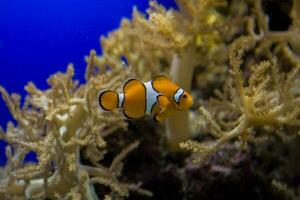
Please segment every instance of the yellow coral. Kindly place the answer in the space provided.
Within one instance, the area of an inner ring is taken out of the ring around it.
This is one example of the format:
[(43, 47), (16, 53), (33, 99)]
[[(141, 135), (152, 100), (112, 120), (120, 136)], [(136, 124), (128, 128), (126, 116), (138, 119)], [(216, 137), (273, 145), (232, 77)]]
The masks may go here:
[[(224, 143), (239, 137), (242, 141), (247, 142), (254, 139), (250, 128), (255, 127), (289, 125), (289, 126), (300, 127), (300, 93), (292, 88), (299, 88), (299, 83), (298, 78), (300, 69), (300, 65), (295, 66), (288, 74), (280, 73), (276, 67), (276, 59), (269, 61), (263, 61), (257, 65), (248, 66), (251, 73), (246, 84), (244, 78), (240, 69), (242, 64), (242, 58), (245, 50), (254, 46), (254, 40), (249, 37), (243, 37), (236, 40), (231, 46), (229, 54), (232, 71), (233, 81), (226, 85), (224, 89), (225, 93), (217, 92), (219, 100), (213, 99), (211, 110), (218, 114), (215, 118), (220, 122), (218, 123), (207, 109), (200, 107), (200, 111), (207, 121), (209, 125), (209, 130), (212, 135), (217, 138), (217, 141), (209, 145), (201, 144), (189, 141), (181, 144), (181, 148), (192, 150), (200, 154), (198, 159), (202, 163), (207, 154), (216, 151)], [(229, 121), (225, 118), (234, 114), (235, 117)]]
[[(116, 112), (112, 113), (107, 117), (100, 113), (97, 104), (97, 93), (101, 88), (110, 87), (118, 87), (125, 78), (123, 69), (117, 69), (103, 76), (96, 76), (90, 70), (93, 63), (88, 63), (86, 78), (88, 82), (79, 86), (73, 79), (74, 71), (73, 65), (69, 65), (65, 73), (58, 72), (49, 78), (48, 82), (51, 87), (44, 91), (37, 89), (33, 83), (29, 83), (26, 87), (28, 95), (24, 104), (24, 108), (20, 108), (19, 97), (14, 94), (10, 96), (4, 88), (0, 87), (0, 91), (11, 112), (18, 123), (16, 127), (11, 124), (7, 129), (6, 134), (1, 128), (0, 136), (10, 144), (6, 149), (8, 160), (5, 170), (9, 172), (1, 181), (0, 199), (10, 196), (32, 199), (56, 198), (61, 199), (69, 198), (74, 199), (97, 199), (92, 183), (101, 183), (107, 185), (121, 197), (128, 196), (128, 185), (117, 181), (120, 171), (119, 165), (127, 154), (138, 146), (138, 141), (132, 144), (113, 160), (110, 167), (106, 168), (98, 163), (102, 158), (105, 152), (106, 144), (104, 138), (118, 129), (127, 129), (122, 116)], [(88, 166), (81, 164), (79, 150), (84, 146), (87, 153), (93, 151), (93, 157), (87, 156), (86, 158), (91, 160), (94, 166)], [(22, 167), (22, 162), (25, 156), (30, 151), (37, 152), (38, 164), (28, 164)], [(91, 50), (90, 61), (95, 56), (95, 52)], [(10, 150), (14, 147), (14, 153)], [(108, 83), (107, 79), (112, 79)]]
[[(196, 100), (194, 108), (200, 105), (199, 112), (192, 112), (196, 119), (215, 139), (208, 143), (190, 140), (190, 113), (184, 112), (170, 118), (166, 124), (168, 142), (176, 149), (180, 143), (181, 148), (189, 150), (196, 154), (195, 162), (202, 164), (209, 155), (217, 151), (224, 143), (237, 140), (243, 143), (263, 141), (273, 133), (287, 142), (299, 136), (300, 116), (299, 71), (300, 66), (299, 51), (299, 2), (295, 0), (291, 14), (293, 22), (289, 30), (280, 32), (269, 31), (268, 20), (262, 9), (260, 0), (249, 1), (199, 0), (177, 0), (178, 10), (165, 8), (154, 1), (150, 1), (150, 7), (145, 15), (134, 9), (132, 20), (123, 19), (119, 29), (110, 33), (107, 37), (101, 37), (102, 56), (92, 49), (86, 58), (87, 66), (85, 75), (86, 83), (82, 84), (73, 80), (74, 68), (72, 64), (68, 65), (66, 72), (59, 72), (51, 76), (47, 81), (50, 86), (48, 90), (40, 90), (31, 81), (25, 88), (28, 93), (24, 104), (21, 108), (20, 96), (16, 94), (9, 95), (4, 88), (0, 86), (0, 92), (17, 124), (9, 123), (5, 131), (0, 127), (0, 138), (11, 144), (6, 149), (8, 164), (1, 170), (0, 199), (41, 199), (45, 198), (62, 199), (98, 199), (92, 186), (95, 182), (109, 187), (112, 193), (105, 196), (106, 200), (129, 196), (129, 189), (151, 197), (151, 192), (139, 188), (138, 185), (123, 183), (117, 180), (122, 170), (122, 160), (139, 145), (138, 141), (131, 144), (117, 155), (108, 167), (100, 165), (107, 148), (106, 137), (127, 126), (122, 114), (117, 111), (105, 115), (98, 110), (97, 93), (102, 89), (119, 90), (126, 79), (131, 76), (146, 81), (159, 74), (167, 74), (186, 91), (192, 90)], [(25, 156), (30, 151), (37, 152), (38, 164), (21, 164)], [(283, 134), (282, 126), (294, 127), (298, 134)], [(79, 151), (83, 149), (83, 156), (91, 162), (91, 166), (81, 164)], [(284, 185), (272, 182), (280, 191), (291, 193)], [(209, 94), (211, 88), (215, 89), (214, 97)], [(263, 130), (259, 135), (255, 131), (256, 127)]]

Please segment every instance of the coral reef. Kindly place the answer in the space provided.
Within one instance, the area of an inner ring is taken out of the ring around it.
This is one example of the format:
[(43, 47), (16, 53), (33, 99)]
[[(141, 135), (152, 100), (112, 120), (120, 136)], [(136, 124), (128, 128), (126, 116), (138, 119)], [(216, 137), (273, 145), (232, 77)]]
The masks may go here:
[[(20, 95), (14, 94), (9, 95), (4, 88), (0, 87), (0, 92), (16, 122), (9, 122), (5, 131), (0, 128), (0, 138), (9, 144), (6, 149), (8, 163), (0, 172), (0, 199), (121, 199), (129, 196), (130, 199), (222, 199), (226, 198), (267, 199), (299, 199), (300, 177), (300, 140), (299, 136), (300, 118), (300, 58), (300, 12), (298, 0), (288, 1), (285, 13), (289, 20), (282, 30), (274, 30), (272, 26), (272, 17), (267, 16), (266, 9), (271, 1), (249, 0), (177, 0), (178, 9), (167, 9), (152, 0), (146, 15), (134, 8), (132, 20), (123, 19), (119, 28), (100, 40), (103, 53), (99, 56), (94, 49), (85, 59), (87, 63), (85, 78), (86, 82), (81, 84), (73, 79), (74, 69), (72, 65), (68, 66), (65, 73), (59, 72), (48, 78), (49, 87), (46, 91), (39, 90), (31, 81), (25, 88), (28, 93), (22, 105)], [(181, 112), (169, 118), (165, 124), (154, 124), (150, 119), (126, 120), (121, 112), (103, 113), (97, 107), (97, 93), (103, 89), (120, 90), (126, 79), (134, 77), (146, 82), (159, 74), (165, 74), (184, 89), (191, 92), (195, 102), (190, 112)], [(23, 163), (25, 155), (32, 151), (37, 153), (38, 163)], [(249, 180), (243, 180), (243, 176), (247, 176)], [(239, 187), (238, 191), (229, 189)]]
[[(234, 138), (239, 137), (244, 142), (249, 142), (261, 139), (255, 136), (253, 127), (261, 127), (268, 126), (268, 130), (264, 130), (264, 134), (276, 132), (271, 126), (283, 126), (300, 127), (300, 121), (299, 117), (300, 111), (300, 92), (296, 89), (300, 86), (298, 81), (300, 64), (298, 65), (287, 74), (278, 72), (278, 67), (275, 59), (268, 61), (263, 61), (259, 64), (249, 66), (250, 75), (248, 78), (247, 87), (243, 82), (243, 77), (240, 70), (241, 58), (243, 55), (243, 47), (249, 47), (253, 46), (250, 38), (241, 38), (236, 40), (231, 47), (229, 54), (232, 67), (233, 78), (228, 80), (224, 87), (224, 94), (217, 90), (216, 93), (220, 99), (212, 99), (208, 102), (209, 106), (213, 109), (219, 123), (216, 122), (210, 113), (202, 106), (199, 110), (208, 122), (209, 130), (214, 137), (219, 138), (216, 143), (207, 146), (191, 142), (181, 143), (183, 148), (193, 149), (198, 152), (201, 152), (200, 162), (206, 155), (215, 151), (223, 144)], [(283, 137), (289, 137), (285, 132)], [(296, 137), (295, 133), (290, 137)]]
[[(117, 155), (107, 168), (99, 163), (105, 154), (106, 146), (105, 138), (119, 129), (128, 128), (121, 114), (114, 113), (102, 115), (97, 108), (97, 94), (100, 89), (106, 87), (117, 88), (119, 83), (125, 80), (127, 73), (122, 68), (111, 71), (111, 75), (90, 77), (84, 85), (72, 80), (74, 73), (73, 65), (69, 65), (65, 73), (58, 72), (47, 79), (51, 88), (45, 91), (38, 90), (31, 81), (25, 88), (28, 94), (22, 107), (20, 107), (20, 98), (17, 94), (8, 95), (4, 88), (0, 88), (3, 98), (6, 102), (10, 111), (17, 122), (17, 127), (12, 123), (8, 123), (6, 134), (1, 128), (1, 138), (10, 144), (6, 149), (8, 163), (1, 171), (1, 186), (0, 195), (1, 199), (43, 199), (47, 198), (54, 199), (98, 199), (92, 184), (99, 183), (109, 186), (116, 198), (128, 195), (128, 188), (133, 187), (128, 184), (119, 182), (117, 178), (122, 171), (122, 161), (127, 154), (138, 146), (139, 142), (135, 141)], [(37, 153), (38, 164), (23, 164), (24, 156), (31, 151)], [(81, 149), (84, 158), (90, 161), (89, 166), (81, 163)]]

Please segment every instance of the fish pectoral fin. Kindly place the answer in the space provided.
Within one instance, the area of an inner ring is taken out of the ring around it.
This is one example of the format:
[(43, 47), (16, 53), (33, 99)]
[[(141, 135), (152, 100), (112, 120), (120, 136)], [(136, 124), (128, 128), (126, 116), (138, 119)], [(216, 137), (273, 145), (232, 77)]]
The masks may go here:
[(157, 122), (161, 122), (165, 120), (166, 116), (165, 114), (155, 114), (153, 117), (154, 121)]
[(168, 99), (168, 98), (162, 95), (159, 95), (157, 98), (158, 105), (163, 109), (161, 110), (166, 110), (170, 105), (171, 103)]
[(153, 117), (156, 122), (161, 122), (163, 121), (170, 115), (170, 111), (166, 109), (165, 110), (161, 110), (160, 112), (155, 113)]

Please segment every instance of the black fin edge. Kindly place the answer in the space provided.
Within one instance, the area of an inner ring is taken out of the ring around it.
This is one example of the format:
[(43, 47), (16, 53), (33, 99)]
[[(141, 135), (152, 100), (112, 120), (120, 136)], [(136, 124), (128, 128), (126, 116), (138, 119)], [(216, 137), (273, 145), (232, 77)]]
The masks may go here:
[(158, 123), (160, 122), (156, 119), (157, 115), (158, 114), (154, 114), (153, 116), (153, 120), (157, 123)]

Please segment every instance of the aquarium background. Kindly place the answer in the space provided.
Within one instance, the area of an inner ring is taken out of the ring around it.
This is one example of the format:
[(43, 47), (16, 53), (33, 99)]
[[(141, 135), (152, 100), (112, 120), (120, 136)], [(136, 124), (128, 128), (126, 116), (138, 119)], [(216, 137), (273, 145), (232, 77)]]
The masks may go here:
[[(84, 60), (84, 56), (89, 54), (90, 49), (95, 49), (99, 53), (101, 52), (99, 41), (100, 35), (107, 35), (108, 32), (118, 28), (120, 22), (123, 17), (130, 18), (134, 5), (142, 12), (148, 7), (149, 1), (145, 0), (111, 0), (107, 1), (103, 0), (74, 0), (70, 1), (64, 0), (32, 0), (28, 1), (18, 0), (0, 0), (0, 85), (4, 86), (10, 93), (15, 92), (21, 94), (23, 99), (26, 94), (23, 87), (30, 81), (34, 82), (38, 88), (47, 89), (46, 79), (52, 74), (58, 71), (65, 71), (68, 63), (73, 63), (75, 68), (75, 78), (83, 81), (86, 64)], [(12, 119), (4, 102), (0, 98), (0, 124), (4, 129), (8, 121)], [(5, 152), (5, 145), (7, 144), (0, 140), (0, 165), (2, 166), (6, 163)], [(167, 7), (176, 7), (174, 0), (159, 0), (158, 2)], [(34, 152), (27, 156), (26, 160), (35, 161)]]

